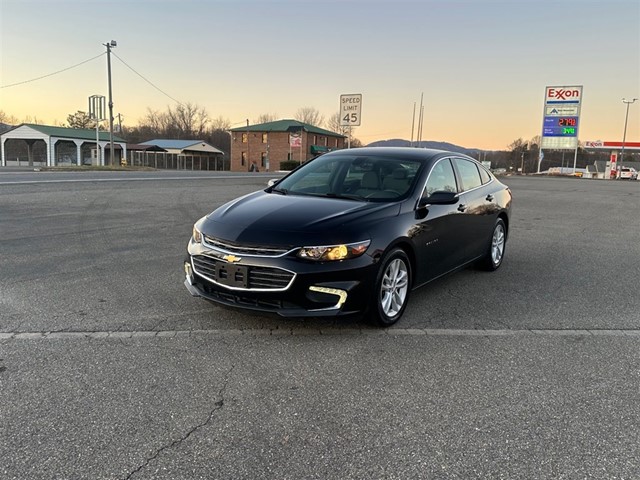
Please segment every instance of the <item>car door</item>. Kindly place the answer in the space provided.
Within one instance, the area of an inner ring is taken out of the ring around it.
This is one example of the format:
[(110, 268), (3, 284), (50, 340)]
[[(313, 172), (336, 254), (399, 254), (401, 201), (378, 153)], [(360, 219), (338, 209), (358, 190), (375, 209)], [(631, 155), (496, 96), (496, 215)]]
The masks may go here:
[(495, 200), (491, 186), (491, 176), (485, 171), (481, 174), (483, 167), (470, 159), (456, 157), (452, 160), (462, 192), (461, 196), (462, 224), (461, 231), (465, 238), (466, 257), (464, 261), (472, 260), (484, 254), (488, 244), (499, 209), (496, 209)]
[(448, 204), (428, 204), (428, 197), (435, 192), (448, 192), (457, 193), (459, 189), (453, 167), (449, 158), (443, 158), (436, 162), (429, 173), (422, 194), (421, 199), (415, 212), (415, 222), (409, 235), (413, 242), (417, 265), (416, 279), (415, 284), (419, 285), (448, 272), (459, 264), (465, 255), (463, 238), (458, 232), (461, 227), (462, 215), (458, 209), (459, 202)]

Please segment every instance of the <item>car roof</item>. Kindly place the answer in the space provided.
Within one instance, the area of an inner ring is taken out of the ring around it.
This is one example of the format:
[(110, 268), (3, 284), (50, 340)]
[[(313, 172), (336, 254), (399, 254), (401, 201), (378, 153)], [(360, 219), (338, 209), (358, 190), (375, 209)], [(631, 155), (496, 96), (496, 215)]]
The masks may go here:
[(347, 152), (354, 155), (390, 156), (399, 157), (409, 160), (410, 159), (425, 161), (431, 160), (441, 156), (452, 155), (471, 159), (471, 157), (461, 153), (435, 149), (403, 147), (361, 147), (345, 150), (338, 150), (324, 154), (332, 156), (343, 154)]

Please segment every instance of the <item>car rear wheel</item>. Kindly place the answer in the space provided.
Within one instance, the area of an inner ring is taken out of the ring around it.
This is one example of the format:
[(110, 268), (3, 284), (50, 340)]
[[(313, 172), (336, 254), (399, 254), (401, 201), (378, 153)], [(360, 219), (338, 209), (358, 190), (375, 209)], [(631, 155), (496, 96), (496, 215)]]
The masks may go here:
[(375, 285), (374, 303), (371, 307), (370, 318), (375, 325), (382, 326), (390, 326), (397, 322), (403, 314), (409, 299), (411, 280), (411, 272), (409, 259), (403, 250), (398, 247), (388, 252), (380, 263)]
[(483, 269), (490, 271), (494, 271), (498, 269), (502, 263), (504, 257), (506, 244), (506, 227), (504, 221), (499, 218), (494, 227), (490, 242), (486, 256), (481, 260), (480, 264)]

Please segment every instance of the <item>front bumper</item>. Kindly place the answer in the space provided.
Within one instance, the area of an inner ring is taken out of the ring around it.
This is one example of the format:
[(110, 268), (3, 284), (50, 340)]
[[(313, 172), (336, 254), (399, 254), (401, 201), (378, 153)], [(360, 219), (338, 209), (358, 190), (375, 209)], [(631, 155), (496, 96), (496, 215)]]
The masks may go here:
[[(360, 257), (339, 262), (309, 262), (290, 256), (276, 257), (243, 257), (228, 263), (223, 254), (190, 242), (184, 265), (185, 275), (185, 287), (193, 295), (221, 305), (260, 312), (272, 313), (285, 317), (318, 317), (351, 315), (364, 312), (368, 305), (372, 292), (377, 266), (374, 260), (366, 254)], [(284, 271), (287, 275), (276, 275)]]

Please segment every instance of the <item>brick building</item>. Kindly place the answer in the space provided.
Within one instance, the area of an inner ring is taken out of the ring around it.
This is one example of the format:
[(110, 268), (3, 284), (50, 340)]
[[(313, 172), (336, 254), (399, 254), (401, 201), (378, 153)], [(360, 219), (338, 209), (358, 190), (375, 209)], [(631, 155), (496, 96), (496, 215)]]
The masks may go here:
[(280, 163), (288, 160), (297, 161), (301, 163), (321, 153), (344, 148), (346, 139), (343, 135), (320, 128), (295, 120), (287, 119), (231, 129), (231, 171), (250, 171), (253, 162), (262, 171), (275, 171), (280, 170)]

